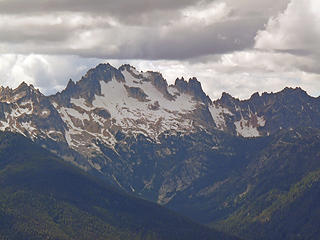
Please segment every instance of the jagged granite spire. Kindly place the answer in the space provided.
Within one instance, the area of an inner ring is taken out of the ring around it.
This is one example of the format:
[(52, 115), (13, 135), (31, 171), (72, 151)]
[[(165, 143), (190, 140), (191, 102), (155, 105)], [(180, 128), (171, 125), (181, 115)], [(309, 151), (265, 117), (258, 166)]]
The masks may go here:
[(188, 82), (184, 80), (183, 76), (181, 79), (177, 78), (174, 85), (178, 90), (182, 92), (191, 94), (192, 95), (197, 99), (202, 101), (206, 104), (211, 104), (212, 102), (210, 98), (204, 92), (202, 88), (201, 84), (195, 77), (191, 78), (190, 78)]

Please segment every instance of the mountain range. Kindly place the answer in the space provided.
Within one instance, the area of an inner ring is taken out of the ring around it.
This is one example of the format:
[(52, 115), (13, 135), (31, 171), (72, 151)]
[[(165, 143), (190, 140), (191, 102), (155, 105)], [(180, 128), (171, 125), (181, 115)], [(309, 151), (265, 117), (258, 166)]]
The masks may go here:
[(133, 239), (140, 240), (195, 239), (199, 237), (203, 239), (237, 239), (197, 224), (158, 205), (129, 195), (110, 186), (104, 182), (87, 174), (83, 171), (67, 163), (28, 139), (18, 134), (5, 132), (0, 134), (0, 239), (15, 239), (19, 240), (50, 239), (68, 240), (75, 239)]
[[(120, 190), (167, 207), (198, 222), (227, 233), (247, 239), (313, 239), (319, 235), (319, 205), (316, 200), (319, 195), (319, 180), (320, 98), (311, 97), (301, 88), (286, 88), (276, 93), (254, 93), (248, 100), (239, 100), (224, 92), (219, 100), (212, 101), (203, 90), (200, 83), (195, 77), (187, 81), (182, 78), (176, 80), (174, 85), (169, 85), (159, 72), (140, 72), (130, 65), (124, 65), (117, 69), (109, 64), (100, 64), (90, 70), (77, 83), (71, 80), (63, 91), (51, 96), (45, 96), (31, 85), (23, 83), (15, 89), (0, 87), (0, 130), (19, 133), (53, 154)], [(305, 206), (298, 212), (299, 206)]]

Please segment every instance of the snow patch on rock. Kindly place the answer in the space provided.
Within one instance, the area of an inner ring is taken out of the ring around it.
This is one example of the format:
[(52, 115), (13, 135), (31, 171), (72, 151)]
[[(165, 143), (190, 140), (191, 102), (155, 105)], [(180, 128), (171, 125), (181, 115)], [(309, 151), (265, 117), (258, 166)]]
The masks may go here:
[(237, 134), (244, 137), (256, 137), (260, 136), (260, 134), (258, 130), (254, 127), (249, 124), (245, 119), (241, 118), (241, 120), (240, 121), (236, 121), (234, 124), (235, 125)]
[(208, 108), (215, 123), (217, 128), (220, 130), (224, 130), (225, 127), (226, 129), (226, 124), (224, 114), (231, 115), (231, 116), (233, 115), (227, 108), (223, 108), (222, 106), (212, 104), (212, 105)]
[(70, 101), (70, 103), (74, 104), (74, 105), (83, 109), (87, 111), (91, 111), (93, 108), (89, 106), (88, 105), (86, 102), (87, 101), (83, 98), (82, 98), (74, 99), (76, 98), (71, 98)]
[(265, 122), (266, 123), (263, 117), (261, 116), (255, 116), (257, 115), (253, 116), (256, 120), (256, 123), (254, 124), (249, 120), (245, 120), (241, 115), (241, 119), (240, 120), (235, 122), (234, 124), (236, 128), (237, 135), (239, 135), (245, 137), (257, 137), (261, 136), (259, 131), (257, 127), (261, 127), (265, 126)]
[[(93, 107), (105, 109), (109, 111), (111, 115), (111, 119), (115, 120), (115, 124), (125, 130), (128, 130), (132, 133), (142, 133), (153, 138), (155, 138), (162, 132), (166, 130), (179, 130), (192, 128), (192, 121), (185, 119), (181, 116), (195, 110), (198, 103), (188, 94), (181, 94), (171, 101), (164, 97), (162, 93), (150, 82), (135, 78), (128, 72), (124, 70), (123, 74), (125, 77), (125, 83), (119, 82), (114, 79), (106, 83), (107, 82), (100, 81), (101, 89), (101, 96), (96, 95), (92, 103)], [(130, 87), (140, 88), (147, 96), (147, 101), (142, 102), (137, 99), (129, 97), (124, 84)], [(150, 105), (154, 104), (157, 102), (158, 108), (154, 109), (150, 109)]]

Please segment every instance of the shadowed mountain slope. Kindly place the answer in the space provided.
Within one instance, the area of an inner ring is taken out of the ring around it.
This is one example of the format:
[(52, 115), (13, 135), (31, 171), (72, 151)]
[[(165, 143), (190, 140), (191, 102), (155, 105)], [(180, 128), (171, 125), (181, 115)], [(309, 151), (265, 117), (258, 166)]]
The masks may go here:
[(0, 239), (130, 239), (232, 239), (223, 234), (212, 231), (153, 203), (138, 199), (107, 186), (105, 183), (66, 163), (20, 135), (9, 133), (0, 133)]

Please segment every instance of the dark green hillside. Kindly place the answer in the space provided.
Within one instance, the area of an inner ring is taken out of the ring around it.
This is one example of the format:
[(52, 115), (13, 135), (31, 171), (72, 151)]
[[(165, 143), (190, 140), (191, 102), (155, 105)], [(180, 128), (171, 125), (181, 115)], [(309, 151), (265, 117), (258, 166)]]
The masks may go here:
[(78, 169), (69, 165), (35, 144), (20, 135), (9, 133), (0, 133), (0, 239), (87, 239), (206, 239), (230, 239), (224, 235), (207, 229), (173, 213), (155, 204), (129, 196), (108, 186)]
[(315, 239), (319, 239), (320, 235), (320, 226), (319, 222), (320, 210), (319, 202), (320, 196), (320, 170), (310, 173), (300, 181), (292, 186), (288, 191), (280, 191), (276, 189), (271, 190), (241, 208), (225, 221), (220, 222), (222, 230), (240, 235), (248, 239)]
[(250, 239), (320, 239), (320, 233), (320, 134), (320, 130), (308, 128), (280, 132), (276, 136), (272, 137), (270, 142), (247, 167), (247, 171), (235, 179), (240, 185), (247, 186), (245, 191), (229, 202), (230, 205), (236, 206), (233, 212), (220, 221), (215, 221), (212, 225), (225, 231), (231, 233)]

